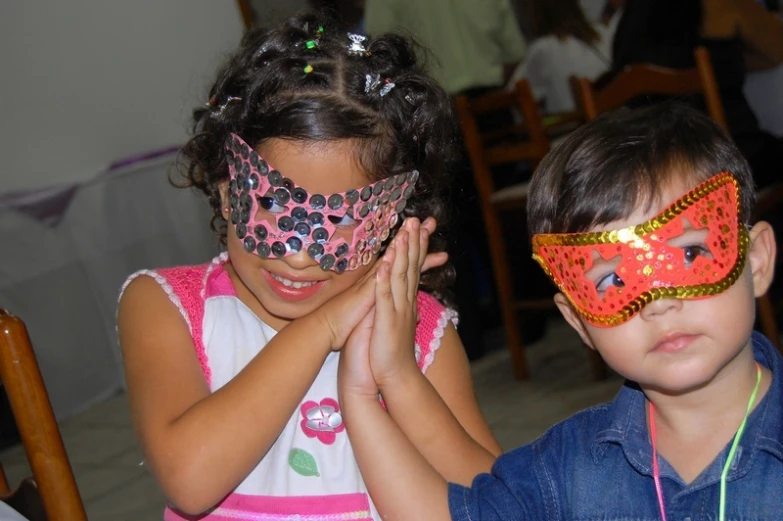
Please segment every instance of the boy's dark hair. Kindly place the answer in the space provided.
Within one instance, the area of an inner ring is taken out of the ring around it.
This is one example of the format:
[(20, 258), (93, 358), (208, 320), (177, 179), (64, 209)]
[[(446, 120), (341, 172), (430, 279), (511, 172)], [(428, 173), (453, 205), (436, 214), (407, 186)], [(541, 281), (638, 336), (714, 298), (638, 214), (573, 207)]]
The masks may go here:
[(692, 187), (720, 172), (728, 171), (735, 175), (741, 187), (742, 218), (746, 223), (752, 214), (755, 203), (754, 183), (749, 165), (730, 137), (712, 120), (697, 110), (676, 102), (666, 102), (645, 108), (632, 110), (624, 108), (605, 114), (574, 131), (566, 140), (547, 155), (534, 173), (529, 189), (528, 207), (528, 229), (530, 236), (540, 233), (577, 233), (627, 217), (640, 205), (650, 208), (659, 201), (665, 183), (676, 176), (682, 176)]
[[(430, 239), (430, 251), (444, 251), (446, 241), (443, 229), (448, 219), (445, 192), (449, 172), (457, 154), (456, 121), (449, 96), (424, 70), (419, 58), (423, 54), (410, 39), (392, 34), (366, 39), (361, 44), (367, 51), (348, 52), (352, 42), (347, 33), (337, 30), (326, 15), (312, 13), (293, 16), (276, 29), (255, 29), (245, 35), (238, 50), (229, 58), (209, 92), (210, 103), (194, 110), (193, 136), (183, 149), (180, 170), (185, 180), (183, 185), (197, 188), (207, 195), (213, 210), (212, 227), (225, 243), (227, 224), (221, 215), (220, 184), (228, 179), (227, 157), (224, 144), (231, 133), (236, 133), (253, 147), (270, 138), (307, 142), (325, 142), (346, 139), (355, 140), (358, 163), (373, 181), (416, 169), (421, 174), (404, 213), (406, 217), (435, 217), (439, 229)], [(452, 275), (451, 266), (423, 273), (422, 282), (424, 287), (443, 296)], [(381, 97), (382, 88), (388, 83), (395, 84)], [(372, 85), (377, 75), (381, 83)]]

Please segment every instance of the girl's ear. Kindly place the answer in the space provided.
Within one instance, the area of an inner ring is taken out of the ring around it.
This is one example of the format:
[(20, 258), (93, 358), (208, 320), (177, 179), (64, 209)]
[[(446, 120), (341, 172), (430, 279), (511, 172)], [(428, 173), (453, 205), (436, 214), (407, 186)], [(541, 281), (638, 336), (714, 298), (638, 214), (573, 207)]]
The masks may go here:
[(587, 331), (584, 323), (578, 314), (571, 305), (563, 293), (558, 292), (555, 296), (554, 300), (560, 312), (571, 327), (578, 333), (584, 344), (585, 344), (592, 349), (595, 349), (594, 345)]
[(230, 212), (230, 206), (229, 202), (230, 200), (228, 192), (229, 180), (225, 180), (220, 182), (218, 186), (220, 195), (221, 205), (221, 213), (224, 219), (227, 221), (229, 220)]
[(750, 243), (748, 255), (748, 265), (751, 270), (755, 297), (759, 297), (765, 294), (773, 280), (776, 252), (776, 243), (773, 230), (770, 224), (764, 221), (760, 221), (752, 227), (749, 233), (750, 237)]

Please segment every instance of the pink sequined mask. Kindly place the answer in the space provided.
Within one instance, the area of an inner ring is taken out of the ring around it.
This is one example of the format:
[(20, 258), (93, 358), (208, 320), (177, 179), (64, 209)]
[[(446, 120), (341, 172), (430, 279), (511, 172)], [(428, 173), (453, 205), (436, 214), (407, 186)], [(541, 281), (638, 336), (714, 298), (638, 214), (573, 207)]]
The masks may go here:
[[(613, 231), (567, 234), (538, 234), (533, 237), (533, 256), (585, 320), (598, 327), (613, 327), (629, 320), (644, 306), (654, 300), (665, 298), (693, 299), (708, 297), (725, 291), (736, 281), (743, 269), (749, 241), (747, 230), (740, 218), (743, 214), (738, 182), (731, 173), (721, 173), (709, 179), (683, 196), (653, 218), (636, 226)], [(590, 273), (597, 259), (607, 272)]]
[(397, 224), (418, 179), (419, 171), (398, 174), (364, 187), (330, 195), (310, 194), (277, 171), (236, 134), (232, 135), (227, 145), (230, 180), (229, 189), (232, 222), (237, 236), (243, 243), (245, 249), (264, 258), (273, 257), (282, 258), (304, 250), (325, 270), (334, 270), (340, 273), (370, 263)]

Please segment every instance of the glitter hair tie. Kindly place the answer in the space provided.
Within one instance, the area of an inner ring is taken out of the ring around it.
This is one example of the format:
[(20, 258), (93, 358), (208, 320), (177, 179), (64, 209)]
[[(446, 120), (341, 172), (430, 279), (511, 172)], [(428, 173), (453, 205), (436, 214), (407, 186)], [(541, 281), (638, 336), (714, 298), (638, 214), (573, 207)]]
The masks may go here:
[(351, 41), (347, 48), (349, 55), (362, 56), (360, 55), (369, 56), (372, 54), (364, 47), (364, 43), (367, 37), (359, 34), (352, 33), (348, 33), (348, 37)]

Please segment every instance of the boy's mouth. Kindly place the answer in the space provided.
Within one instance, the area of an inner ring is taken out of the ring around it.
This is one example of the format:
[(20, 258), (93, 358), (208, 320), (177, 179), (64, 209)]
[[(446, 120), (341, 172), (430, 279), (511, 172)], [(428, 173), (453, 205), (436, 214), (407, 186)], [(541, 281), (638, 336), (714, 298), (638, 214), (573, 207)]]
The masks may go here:
[(653, 351), (668, 353), (672, 353), (681, 351), (685, 349), (693, 343), (697, 339), (699, 335), (676, 332), (665, 335), (657, 342), (653, 348)]

